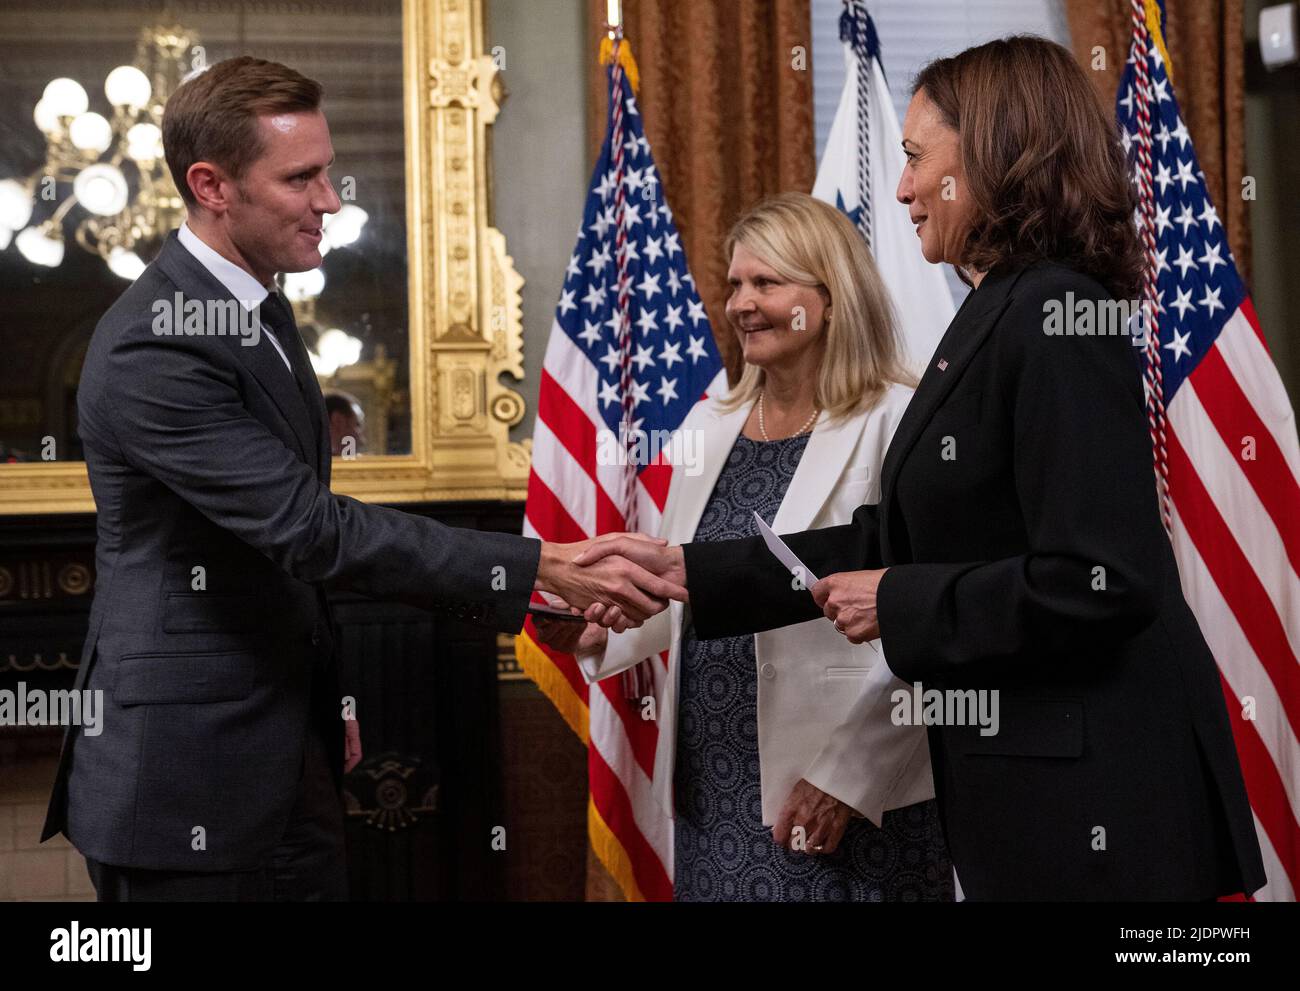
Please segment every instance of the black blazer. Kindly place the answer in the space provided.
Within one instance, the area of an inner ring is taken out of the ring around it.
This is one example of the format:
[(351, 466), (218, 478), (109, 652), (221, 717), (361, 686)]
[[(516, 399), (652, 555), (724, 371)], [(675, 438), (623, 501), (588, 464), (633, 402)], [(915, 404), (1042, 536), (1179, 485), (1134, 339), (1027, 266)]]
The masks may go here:
[[(1000, 732), (982, 737), (977, 726), (931, 726), (929, 737), (937, 796), (950, 849), (964, 892), (972, 899), (1201, 899), (1260, 888), (1265, 877), (1215, 663), (1182, 593), (1172, 549), (1159, 520), (1137, 355), (1129, 337), (1048, 336), (1044, 331), (1044, 301), (1111, 298), (1094, 280), (1058, 265), (1041, 262), (1021, 271), (992, 271), (968, 297), (943, 338), (891, 443), (882, 470), (881, 502), (859, 508), (852, 524), (792, 536), (789, 545), (816, 575), (886, 567), (877, 602), (885, 659), (898, 678), (934, 689), (999, 689)], [(685, 545), (692, 617), (700, 637), (728, 636), (805, 621), (820, 612), (757, 539)]]
[[(464, 532), (421, 517), (331, 494), (328, 427), (319, 388), (306, 400), (266, 335), (249, 348), (236, 336), (161, 336), (153, 333), (154, 300), (230, 300), (229, 292), (172, 235), (156, 259), (101, 319), (90, 342), (78, 389), (79, 426), (97, 510), (96, 587), (76, 688), (104, 691), (103, 729), (98, 737), (68, 730), (43, 839), (63, 830), (82, 853), (108, 864), (158, 869), (212, 871), (254, 869), (282, 834), (294, 799), (310, 722), (320, 726), (331, 746), (330, 765), (342, 773), (341, 706), (324, 584), (394, 599), (510, 632), (520, 629), (534, 578), (539, 542), (505, 534)], [(300, 338), (280, 342), (308, 360)]]

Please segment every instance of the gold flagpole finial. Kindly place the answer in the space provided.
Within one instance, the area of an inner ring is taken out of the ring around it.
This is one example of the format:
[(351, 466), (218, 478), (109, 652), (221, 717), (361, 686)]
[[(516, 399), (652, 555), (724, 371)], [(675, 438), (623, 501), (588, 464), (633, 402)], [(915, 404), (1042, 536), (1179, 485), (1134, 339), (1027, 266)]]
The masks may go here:
[(628, 43), (623, 36), (622, 9), (621, 0), (607, 0), (607, 37), (602, 39), (599, 56), (600, 65), (610, 65), (617, 58), (627, 76), (634, 93), (639, 89), (639, 73)]

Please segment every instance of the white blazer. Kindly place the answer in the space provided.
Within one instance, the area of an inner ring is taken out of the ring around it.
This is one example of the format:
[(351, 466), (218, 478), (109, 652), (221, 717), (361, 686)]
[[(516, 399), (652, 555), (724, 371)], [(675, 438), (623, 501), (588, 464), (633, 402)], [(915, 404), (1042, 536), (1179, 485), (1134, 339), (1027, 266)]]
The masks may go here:
[[(879, 826), (883, 812), (935, 797), (924, 727), (893, 725), (891, 693), (904, 685), (884, 664), (879, 641), (853, 646), (825, 618), (755, 634), (758, 694), (757, 712), (763, 823), (771, 826), (800, 777), (842, 801)], [(913, 392), (909, 388), (895, 384), (872, 410), (832, 423), (821, 413), (772, 525), (777, 534), (848, 523), (858, 506), (880, 500), (880, 471), (888, 444)], [(656, 709), (660, 726), (652, 790), (671, 816), (680, 672), (680, 646), (687, 606), (676, 602), (637, 629), (610, 635), (603, 652), (578, 656), (578, 664), (589, 683), (613, 675), (665, 650), (670, 650), (666, 681)], [(718, 477), (753, 405), (723, 414), (712, 397), (697, 403), (681, 426), (700, 440), (699, 473), (691, 476), (680, 464), (674, 472), (659, 534), (673, 544), (691, 542)]]

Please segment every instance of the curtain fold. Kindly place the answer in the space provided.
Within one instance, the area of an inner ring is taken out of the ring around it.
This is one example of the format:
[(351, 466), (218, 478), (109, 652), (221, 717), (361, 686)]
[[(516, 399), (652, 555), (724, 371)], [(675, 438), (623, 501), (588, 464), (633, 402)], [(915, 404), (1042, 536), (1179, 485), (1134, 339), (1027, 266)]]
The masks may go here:
[[(1246, 175), (1244, 99), (1245, 53), (1243, 0), (1166, 0), (1165, 39), (1172, 63), (1173, 84), (1185, 122), (1194, 143), (1210, 194), (1223, 222), (1237, 266), (1248, 288), (1251, 284), (1249, 202), (1242, 197), (1242, 178)], [(1113, 107), (1118, 83), (1127, 57), (1131, 25), (1130, 0), (1065, 0), (1074, 54), (1088, 73), (1106, 107)], [(1094, 46), (1102, 46), (1106, 57), (1105, 70), (1093, 70)]]
[[(815, 175), (810, 0), (690, 0), (624, 0), (625, 33), (640, 71), (637, 104), (692, 272), (727, 367), (734, 378), (739, 365), (739, 349), (724, 316), (727, 262), (721, 253), (728, 228), (747, 209), (766, 195), (788, 190), (810, 191)], [(592, 54), (588, 66), (588, 160), (593, 166), (605, 131), (608, 97), (606, 71)], [(587, 0), (588, 48), (594, 53), (604, 32), (605, 0)]]

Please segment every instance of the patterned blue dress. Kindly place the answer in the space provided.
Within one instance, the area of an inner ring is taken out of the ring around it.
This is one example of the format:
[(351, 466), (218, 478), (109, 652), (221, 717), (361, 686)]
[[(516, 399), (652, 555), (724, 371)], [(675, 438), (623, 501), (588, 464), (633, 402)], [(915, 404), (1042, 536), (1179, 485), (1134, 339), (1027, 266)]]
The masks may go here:
[[(757, 671), (753, 636), (700, 641), (689, 622), (683, 635), (675, 781), (674, 896), (677, 901), (891, 901), (954, 900), (953, 874), (933, 800), (886, 812), (880, 829), (861, 817), (851, 819), (835, 855), (793, 853), (774, 844), (769, 827), (763, 826), (757, 724)], [(756, 535), (753, 511), (769, 522), (774, 518), (808, 441), (808, 434), (771, 442), (755, 441), (739, 435), (697, 528), (695, 540), (722, 540)]]

